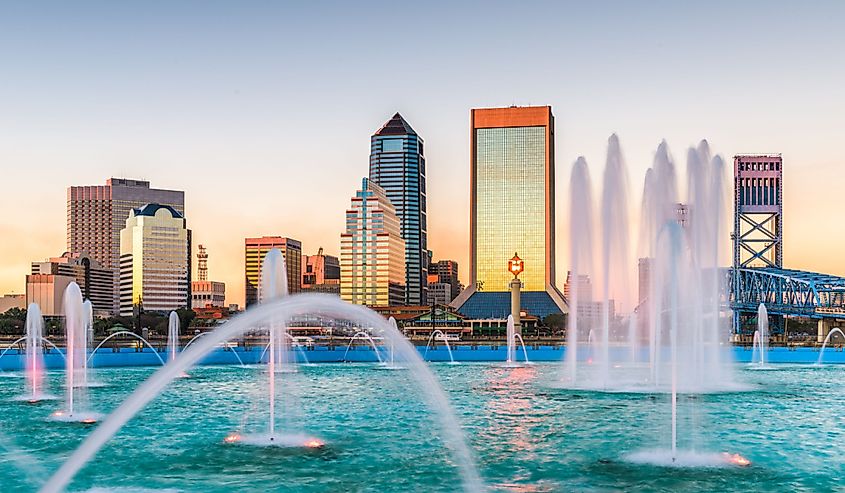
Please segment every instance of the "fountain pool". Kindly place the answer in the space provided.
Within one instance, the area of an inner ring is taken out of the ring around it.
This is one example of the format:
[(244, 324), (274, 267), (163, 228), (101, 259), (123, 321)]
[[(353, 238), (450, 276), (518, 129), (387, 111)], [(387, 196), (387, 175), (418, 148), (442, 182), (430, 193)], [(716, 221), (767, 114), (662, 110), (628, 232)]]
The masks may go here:
[[(845, 392), (840, 384), (843, 367), (778, 365), (779, 371), (758, 372), (736, 365), (737, 377), (755, 388), (749, 392), (680, 396), (680, 421), (696, 420), (709, 431), (683, 447), (708, 452), (740, 453), (753, 463), (747, 467), (677, 469), (668, 474), (663, 467), (637, 464), (626, 455), (665, 444), (669, 409), (667, 394), (617, 394), (554, 388), (559, 368), (550, 362), (506, 370), (497, 363), (467, 363), (462, 365), (430, 364), (450, 398), (486, 484), (494, 491), (631, 490), (644, 488), (711, 491), (835, 490), (842, 474), (836, 461), (845, 451), (845, 428), (836, 416)], [(95, 488), (132, 487), (153, 490), (220, 492), (229, 491), (453, 491), (461, 479), (423, 401), (410, 390), (406, 372), (372, 372), (373, 364), (346, 364), (311, 365), (290, 376), (303, 391), (302, 405), (309, 432), (317, 430), (330, 446), (307, 451), (227, 445), (223, 439), (233, 431), (262, 431), (267, 421), (260, 400), (266, 393), (263, 365), (196, 367), (191, 379), (175, 379), (166, 391), (141, 412), (76, 476), (70, 491), (85, 491)], [(21, 472), (22, 461), (34, 461), (36, 470), (52, 472), (93, 428), (46, 421), (50, 403), (31, 405), (9, 400), (20, 392), (21, 380), (0, 378), (0, 429), (17, 431), (3, 434), (0, 445), (18, 454), (0, 454), (3, 491), (34, 491), (41, 485)], [(96, 412), (108, 413), (158, 368), (94, 368), (91, 375), (105, 386), (90, 389)], [(52, 370), (46, 376), (48, 388), (60, 388), (63, 374)]]

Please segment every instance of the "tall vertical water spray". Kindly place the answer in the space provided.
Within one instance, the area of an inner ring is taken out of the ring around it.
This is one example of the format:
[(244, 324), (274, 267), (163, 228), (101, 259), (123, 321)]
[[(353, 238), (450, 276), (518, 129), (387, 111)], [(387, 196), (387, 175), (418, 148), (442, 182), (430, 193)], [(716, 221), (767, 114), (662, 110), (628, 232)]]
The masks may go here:
[(587, 278), (593, 273), (593, 203), (592, 186), (587, 163), (584, 157), (579, 157), (573, 165), (570, 182), (570, 260), (570, 284), (569, 313), (567, 331), (567, 346), (565, 356), (565, 380), (574, 385), (577, 381), (578, 349), (581, 333), (589, 334), (593, 327), (581, 325), (590, 321), (579, 316), (581, 302), (591, 302), (591, 293), (581, 292), (586, 284), (581, 282), (582, 277)]
[(83, 357), (80, 375), (82, 380), (80, 385), (87, 387), (89, 383), (88, 364), (88, 351), (90, 343), (93, 339), (93, 323), (94, 319), (93, 314), (93, 306), (91, 300), (85, 300), (82, 305), (83, 317), (83, 329), (80, 331), (77, 348), (83, 348), (77, 353)]
[(169, 315), (168, 326), (168, 334), (167, 345), (168, 361), (173, 361), (177, 356), (179, 349), (179, 337), (180, 321), (178, 315), (175, 311), (171, 311)]
[(614, 134), (609, 138), (606, 164), (604, 172), (601, 211), (602, 252), (601, 265), (601, 287), (602, 291), (601, 324), (601, 345), (600, 378), (606, 388), (610, 383), (611, 358), (610, 354), (611, 332), (610, 307), (612, 302), (617, 308), (630, 301), (629, 271), (631, 267), (629, 244), (629, 236), (630, 220), (628, 212), (628, 183), (627, 172), (618, 137)]
[(32, 302), (27, 308), (26, 325), (26, 344), (25, 369), (28, 386), (26, 398), (30, 402), (37, 402), (44, 399), (45, 395), (42, 387), (45, 368), (44, 363), (42, 344), (43, 330), (43, 321), (39, 306)]
[(768, 318), (767, 310), (764, 304), (760, 303), (758, 307), (757, 318), (757, 330), (755, 331), (753, 344), (758, 353), (759, 356), (757, 360), (758, 365), (762, 368), (766, 367), (769, 337)]
[[(284, 433), (277, 433), (277, 395), (284, 394), (289, 402), (293, 397), (289, 391), (277, 392), (277, 373), (284, 373), (293, 369), (290, 363), (290, 337), (287, 332), (285, 319), (270, 318), (266, 321), (269, 339), (267, 352), (268, 358), (268, 420), (267, 433), (263, 435), (230, 435), (226, 441), (263, 446), (300, 446), (304, 437), (289, 433), (289, 424), (294, 407), (288, 402), (287, 408), (281, 413), (288, 426), (284, 426)], [(260, 298), (262, 304), (269, 303), (287, 297), (288, 292), (286, 264), (282, 253), (277, 249), (272, 249), (267, 254), (262, 264)]]
[(83, 410), (86, 404), (85, 399), (88, 385), (87, 368), (87, 334), (91, 318), (90, 308), (85, 306), (79, 286), (75, 282), (71, 282), (66, 289), (64, 295), (64, 306), (66, 341), (65, 359), (66, 363), (65, 377), (66, 397), (66, 409), (53, 414), (51, 418), (61, 421), (76, 421), (86, 423), (94, 423), (99, 415)]

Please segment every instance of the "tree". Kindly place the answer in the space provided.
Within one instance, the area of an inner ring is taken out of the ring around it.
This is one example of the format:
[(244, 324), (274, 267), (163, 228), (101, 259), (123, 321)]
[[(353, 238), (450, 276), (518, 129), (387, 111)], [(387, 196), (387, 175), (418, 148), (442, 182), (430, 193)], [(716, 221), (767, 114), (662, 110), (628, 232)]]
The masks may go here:
[(567, 325), (567, 315), (563, 314), (548, 314), (543, 320), (543, 324), (552, 330), (553, 333), (565, 330)]
[(28, 310), (16, 307), (13, 307), (8, 310), (2, 314), (2, 318), (12, 319), (22, 321), (26, 320), (27, 311)]

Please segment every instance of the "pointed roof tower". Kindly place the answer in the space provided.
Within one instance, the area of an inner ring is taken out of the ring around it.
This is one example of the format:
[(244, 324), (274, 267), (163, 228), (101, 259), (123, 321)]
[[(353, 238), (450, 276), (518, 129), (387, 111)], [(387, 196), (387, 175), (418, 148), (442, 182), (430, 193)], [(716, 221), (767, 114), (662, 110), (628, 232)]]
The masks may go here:
[(417, 135), (413, 129), (397, 111), (394, 116), (379, 129), (375, 134), (376, 136), (395, 135)]

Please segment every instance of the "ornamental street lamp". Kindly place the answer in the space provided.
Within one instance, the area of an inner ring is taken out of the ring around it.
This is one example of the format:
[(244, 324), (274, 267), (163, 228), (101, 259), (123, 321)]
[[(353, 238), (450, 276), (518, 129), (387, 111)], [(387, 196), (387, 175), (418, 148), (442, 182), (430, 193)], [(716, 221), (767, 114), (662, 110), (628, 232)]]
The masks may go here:
[(524, 271), (524, 261), (518, 257), (517, 253), (515, 253), (513, 258), (508, 261), (508, 270), (515, 277), (510, 281), (511, 295), (511, 313), (514, 323), (515, 332), (521, 335), (521, 321), (520, 317), (521, 301), (521, 295), (520, 291), (521, 287), (521, 283), (518, 278), (518, 275)]

